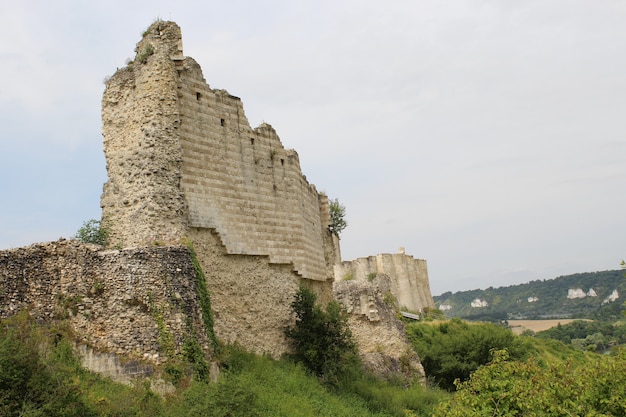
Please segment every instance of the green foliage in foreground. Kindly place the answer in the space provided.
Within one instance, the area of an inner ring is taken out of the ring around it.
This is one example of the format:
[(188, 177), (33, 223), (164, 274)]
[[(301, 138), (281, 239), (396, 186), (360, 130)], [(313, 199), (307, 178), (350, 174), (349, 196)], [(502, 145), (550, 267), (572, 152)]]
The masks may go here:
[(310, 374), (303, 366), (284, 361), (275, 361), (269, 358), (247, 353), (233, 347), (226, 349), (223, 358), (225, 369), (217, 384), (195, 383), (176, 400), (165, 415), (171, 417), (183, 415), (188, 416), (228, 416), (301, 417), (326, 416), (330, 417), (353, 416), (374, 416), (378, 417), (415, 415), (428, 416), (434, 407), (445, 395), (441, 392), (426, 389), (418, 385), (406, 389), (392, 383), (372, 379), (362, 374), (353, 380), (338, 387), (330, 388), (319, 383), (316, 376)]
[(407, 388), (395, 383), (376, 380), (361, 372), (333, 387), (321, 384), (318, 379), (302, 366), (285, 360), (277, 361), (270, 358), (247, 353), (236, 347), (224, 347), (219, 359), (223, 369), (217, 383), (210, 384), (196, 380), (183, 381), (175, 394), (164, 398), (151, 391), (147, 383), (138, 383), (132, 387), (116, 383), (82, 369), (72, 351), (69, 333), (59, 328), (44, 328), (33, 325), (26, 314), (0, 322), (0, 415), (7, 416), (166, 417), (183, 416), (224, 417), (277, 416), (294, 417), (335, 416), (384, 417), (429, 416), (435, 406), (449, 395), (441, 391), (426, 389), (418, 385)]
[(508, 353), (505, 349), (496, 353), (494, 361), (490, 365), (479, 368), (467, 382), (457, 383), (458, 391), (450, 400), (440, 405), (434, 413), (433, 417), (471, 417), (514, 416), (555, 417), (564, 416), (626, 416), (626, 353), (623, 351), (614, 356), (600, 356), (588, 357), (583, 364), (571, 361), (552, 361), (545, 366), (534, 358), (523, 362), (509, 360)]
[(79, 388), (72, 378), (71, 346), (64, 341), (57, 341), (56, 346), (41, 345), (47, 336), (39, 329), (34, 328), (27, 319), (27, 314), (23, 314), (0, 327), (0, 415), (7, 417), (18, 416), (88, 416), (95, 415), (86, 405)]
[(509, 349), (513, 358), (525, 358), (530, 352), (530, 347), (508, 329), (497, 325), (486, 323), (479, 323), (471, 324), (458, 319), (433, 324), (416, 322), (406, 325), (406, 332), (424, 367), (427, 377), (440, 387), (450, 391), (455, 389), (454, 380), (459, 379), (463, 381), (467, 380), (472, 372), (491, 360), (491, 349)]

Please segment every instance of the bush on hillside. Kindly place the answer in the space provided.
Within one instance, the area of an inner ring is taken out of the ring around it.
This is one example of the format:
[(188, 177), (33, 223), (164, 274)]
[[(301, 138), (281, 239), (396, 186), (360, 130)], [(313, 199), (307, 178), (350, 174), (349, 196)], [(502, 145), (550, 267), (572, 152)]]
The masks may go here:
[(522, 358), (528, 350), (523, 345), (522, 339), (516, 338), (510, 330), (501, 326), (487, 323), (480, 323), (470, 324), (459, 319), (453, 319), (439, 324), (413, 323), (406, 326), (407, 334), (424, 367), (426, 375), (441, 388), (451, 391), (455, 389), (454, 381), (458, 378), (462, 381), (467, 380), (472, 372), (490, 361), (492, 349), (509, 349), (513, 357)]
[(317, 303), (317, 296), (309, 289), (301, 287), (297, 293), (291, 307), (296, 316), (296, 321), (294, 326), (287, 327), (284, 332), (293, 345), (294, 351), (293, 358), (302, 364), (321, 379), (326, 382), (335, 383), (343, 376), (358, 362), (356, 345), (352, 338), (352, 335), (347, 323), (347, 318), (340, 306), (336, 301), (329, 302), (324, 311)]
[(487, 366), (479, 368), (467, 382), (457, 383), (458, 390), (450, 400), (443, 403), (433, 412), (433, 417), (468, 417), (521, 416), (530, 415), (538, 417), (571, 416), (626, 416), (626, 373), (622, 371), (626, 366), (626, 356), (624, 352), (616, 356), (604, 355), (588, 356), (583, 365), (570, 360), (564, 361), (554, 360), (547, 364), (543, 364), (534, 358), (523, 362), (509, 360), (508, 351), (497, 351), (493, 362)]

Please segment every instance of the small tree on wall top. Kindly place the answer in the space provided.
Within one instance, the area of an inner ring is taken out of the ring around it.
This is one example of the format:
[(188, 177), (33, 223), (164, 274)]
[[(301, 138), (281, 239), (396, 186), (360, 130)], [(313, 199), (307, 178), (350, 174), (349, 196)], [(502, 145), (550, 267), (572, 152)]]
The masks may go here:
[(329, 200), (329, 206), (331, 225), (330, 223), (329, 230), (334, 234), (338, 235), (346, 228), (348, 224), (345, 218), (345, 206), (340, 203), (337, 198), (333, 200)]
[(76, 239), (86, 243), (98, 244), (99, 245), (106, 246), (108, 242), (109, 232), (106, 226), (103, 222), (93, 219), (84, 222), (82, 227), (78, 230), (75, 236)]

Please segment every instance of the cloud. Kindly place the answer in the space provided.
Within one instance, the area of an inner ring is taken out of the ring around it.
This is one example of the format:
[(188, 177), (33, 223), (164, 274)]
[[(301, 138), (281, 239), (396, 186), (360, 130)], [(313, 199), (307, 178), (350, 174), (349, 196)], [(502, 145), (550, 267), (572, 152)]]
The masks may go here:
[(615, 267), (622, 258), (626, 179), (623, 172), (625, 146), (623, 116), (626, 112), (626, 25), (626, 4), (609, 0), (588, 1), (576, 0), (501, 2), (478, 0), (432, 1), (254, 2), (239, 0), (218, 4), (183, 1), (83, 2), (67, 0), (58, 2), (3, 2), (0, 13), (10, 17), (0, 29), (0, 76), (6, 81), (0, 91), (0, 174), (4, 204), (0, 211), (0, 247), (26, 243), (22, 238), (44, 240), (75, 231), (85, 219), (99, 216), (99, 194), (105, 178), (100, 131), (100, 102), (104, 78), (130, 58), (142, 31), (157, 17), (174, 20), (182, 27), (184, 52), (198, 61), (209, 84), (242, 98), (247, 116), (253, 127), (264, 121), (274, 125), (285, 146), (297, 149), (306, 178), (346, 205), (349, 225), (342, 238), (342, 252), (346, 259), (405, 248), (410, 255), (428, 259), (433, 292), (502, 285), (535, 274), (539, 277)]

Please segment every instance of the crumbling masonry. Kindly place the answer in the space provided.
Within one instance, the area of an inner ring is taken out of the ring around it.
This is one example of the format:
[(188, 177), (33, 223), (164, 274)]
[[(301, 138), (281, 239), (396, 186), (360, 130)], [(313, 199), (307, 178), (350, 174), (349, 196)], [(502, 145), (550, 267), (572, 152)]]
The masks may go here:
[[(282, 330), (294, 321), (290, 305), (298, 288), (303, 284), (316, 292), (323, 303), (336, 298), (351, 315), (349, 322), (363, 355), (375, 369), (399, 369), (409, 363), (408, 373), (424, 374), (417, 358), (410, 350), (401, 323), (395, 319), (398, 305), (415, 311), (433, 306), (425, 262), (403, 254), (383, 255), (341, 263), (338, 238), (328, 230), (330, 219), (327, 199), (302, 175), (296, 151), (285, 149), (273, 128), (265, 123), (254, 129), (249, 126), (240, 100), (223, 90), (210, 89), (197, 62), (183, 55), (180, 28), (173, 22), (156, 21), (146, 31), (136, 48), (135, 59), (108, 79), (102, 102), (103, 139), (108, 176), (102, 195), (102, 224), (109, 230), (109, 248), (65, 240), (0, 252), (0, 317), (5, 317), (26, 309), (39, 320), (66, 319), (80, 336), (81, 351), (105, 352), (158, 365), (181, 353), (183, 344), (195, 337), (209, 358), (214, 340), (207, 311), (212, 311), (216, 339), (277, 357), (289, 349)], [(107, 374), (143, 372), (108, 365), (109, 356), (99, 362), (91, 353), (83, 354), (84, 364)], [(198, 296), (198, 272), (192, 262), (198, 259), (210, 294), (210, 309)], [(400, 304), (383, 302), (392, 293)]]
[(104, 221), (110, 232), (110, 245), (122, 247), (169, 244), (191, 240), (210, 284), (217, 336), (227, 342), (239, 342), (254, 350), (276, 354), (284, 351), (282, 329), (288, 324), (290, 300), (303, 279), (327, 299), (332, 292), (333, 266), (336, 262), (337, 242), (329, 231), (328, 200), (302, 175), (297, 152), (284, 148), (274, 129), (268, 123), (252, 129), (247, 121), (241, 100), (225, 91), (211, 89), (204, 79), (200, 66), (191, 58), (183, 56), (180, 28), (175, 23), (159, 21), (150, 26), (137, 46), (135, 62), (116, 72), (107, 82), (102, 103), (103, 135), (108, 175), (101, 201)]

